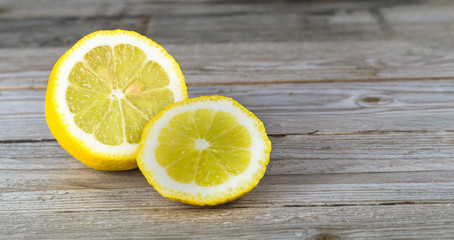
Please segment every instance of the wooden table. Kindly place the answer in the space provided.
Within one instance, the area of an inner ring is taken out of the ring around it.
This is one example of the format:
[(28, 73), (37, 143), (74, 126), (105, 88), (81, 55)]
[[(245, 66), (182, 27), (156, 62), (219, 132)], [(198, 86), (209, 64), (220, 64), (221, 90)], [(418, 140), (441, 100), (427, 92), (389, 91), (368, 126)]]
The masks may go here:
[[(454, 239), (454, 46), (454, 1), (249, 1), (223, 0), (208, 2), (200, 0), (189, 1), (103, 0), (96, 1), (44, 0), (40, 1), (0, 0), (0, 239), (141, 238), (206, 238), (285, 239)], [(160, 196), (146, 181), (139, 170), (116, 172), (96, 171), (82, 164), (62, 149), (48, 130), (44, 116), (44, 100), (49, 73), (55, 61), (81, 37), (96, 30), (117, 28), (134, 30), (153, 39), (165, 47), (178, 61), (186, 78), (190, 97), (215, 94), (233, 97), (257, 115), (264, 122), (274, 148), (265, 177), (252, 192), (232, 203), (214, 207), (197, 207), (170, 201)]]

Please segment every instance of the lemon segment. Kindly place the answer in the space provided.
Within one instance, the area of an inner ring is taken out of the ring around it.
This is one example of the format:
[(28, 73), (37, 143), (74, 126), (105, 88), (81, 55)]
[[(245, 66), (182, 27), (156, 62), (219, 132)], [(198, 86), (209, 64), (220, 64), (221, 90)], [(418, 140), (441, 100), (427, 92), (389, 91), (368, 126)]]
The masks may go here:
[(99, 91), (93, 90), (75, 85), (71, 85), (67, 88), (66, 97), (66, 101), (68, 105), (69, 109), (72, 113), (76, 114), (92, 106), (101, 103), (101, 101), (106, 100), (109, 96), (107, 93)]
[[(141, 75), (140, 71), (144, 66), (147, 62), (147, 58), (145, 53), (138, 47), (127, 44), (119, 44), (114, 47), (115, 62), (115, 66), (117, 85), (117, 89), (123, 89), (130, 83), (135, 79)], [(168, 81), (168, 77), (166, 80)]]
[(119, 145), (124, 142), (123, 115), (122, 117), (121, 111), (118, 100), (111, 100), (108, 108), (104, 109), (105, 114), (103, 118), (99, 124), (94, 134), (95, 138), (99, 141), (107, 145)]
[(162, 167), (166, 167), (174, 163), (183, 158), (187, 155), (192, 154), (195, 152), (197, 155), (197, 159), (200, 154), (197, 150), (194, 145), (190, 144), (174, 145), (165, 144), (161, 144), (157, 147), (156, 152), (156, 159), (157, 161)]
[(158, 89), (158, 90), (142, 92), (134, 94), (132, 93), (126, 93), (124, 98), (134, 107), (141, 112), (150, 119), (150, 118), (158, 113), (167, 106), (175, 102), (175, 99), (173, 95), (171, 90), (166, 88), (164, 89)]
[[(108, 89), (113, 89), (117, 88), (117, 77), (115, 73), (115, 61), (113, 51), (110, 46), (99, 46), (88, 52), (84, 57), (85, 65), (93, 71), (98, 79), (98, 81), (102, 81), (110, 88)], [(73, 69), (75, 75), (79, 75), (77, 72), (78, 68)]]
[(89, 134), (94, 134), (97, 129), (104, 118), (106, 114), (105, 110), (110, 108), (112, 103), (111, 99), (106, 98), (106, 99), (94, 103), (89, 107), (86, 108), (81, 111), (77, 112), (74, 116), (74, 121), (80, 129), (84, 131)]
[(81, 88), (94, 92), (100, 92), (104, 93), (108, 95), (111, 93), (112, 87), (108, 86), (106, 81), (98, 76), (90, 69), (86, 63), (82, 62), (77, 62), (72, 68), (68, 78), (69, 83), (74, 87)]
[(175, 61), (163, 48), (147, 38), (136, 33), (120, 30), (113, 31), (99, 31), (86, 36), (64, 55), (60, 59), (55, 65), (50, 78), (46, 98), (46, 120), (51, 131), (62, 146), (70, 153), (78, 159), (91, 167), (102, 170), (122, 170), (131, 169), (136, 167), (135, 157), (143, 128), (150, 119), (167, 106), (173, 103), (187, 98), (186, 89), (182, 73)]
[(262, 177), (269, 159), (271, 145), (261, 122), (251, 113), (232, 99), (218, 96), (191, 99), (170, 105), (152, 119), (145, 128), (141, 140), (137, 159), (139, 167), (148, 180), (162, 195), (171, 199), (197, 205), (215, 205), (233, 200), (243, 195), (252, 189)]
[(124, 117), (124, 121), (125, 133), (126, 141), (131, 144), (138, 143), (140, 140), (140, 136), (142, 132), (143, 128), (149, 120), (150, 116), (145, 114), (139, 110), (133, 105), (128, 101), (122, 98), (121, 102), (122, 112)]
[[(199, 109), (195, 111), (195, 118), (196, 128), (199, 135), (199, 137), (203, 139), (207, 137), (207, 133), (209, 129), (211, 129), (213, 124), (212, 124), (215, 112), (215, 111), (208, 109)], [(211, 124), (206, 124), (209, 123)]]
[(216, 158), (210, 150), (204, 150), (201, 154), (195, 178), (195, 184), (205, 187), (218, 185), (225, 182), (230, 178), (224, 167), (220, 159)]
[(130, 94), (136, 93), (147, 92), (149, 91), (167, 87), (169, 84), (169, 78), (167, 74), (163, 68), (157, 63), (152, 61), (148, 61), (139, 71), (135, 79), (129, 82), (128, 85), (123, 87), (122, 89), (125, 89), (125, 93), (132, 93)]
[[(182, 155), (184, 156), (175, 161), (171, 165), (167, 167), (166, 171), (169, 176), (181, 183), (189, 183), (193, 182), (195, 174), (196, 174), (197, 166), (200, 160), (200, 153), (197, 151), (193, 151), (188, 154)], [(186, 174), (181, 174), (181, 173), (185, 173)]]

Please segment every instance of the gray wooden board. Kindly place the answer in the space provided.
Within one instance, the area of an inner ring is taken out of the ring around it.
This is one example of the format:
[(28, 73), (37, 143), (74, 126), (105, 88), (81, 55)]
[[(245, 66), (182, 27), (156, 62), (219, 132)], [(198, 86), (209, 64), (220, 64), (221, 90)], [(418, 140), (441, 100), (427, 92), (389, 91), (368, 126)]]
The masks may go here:
[[(454, 99), (454, 83), (450, 80), (407, 81), (338, 83), (330, 83), (328, 89), (325, 83), (248, 85), (240, 85), (190, 86), (188, 90), (190, 98), (205, 95), (222, 95), (234, 98), (258, 116), (264, 123), (269, 134), (306, 134), (319, 131), (315, 134), (350, 134), (354, 133), (399, 131), (404, 132), (444, 132), (448, 133), (453, 130), (453, 116), (452, 103)], [(47, 127), (44, 116), (44, 110), (45, 90), (0, 90), (0, 140), (36, 140), (53, 138)]]
[[(312, 239), (454, 239), (454, 181), (453, 146), (454, 38), (454, 1), (278, 1), (194, 0), (190, 1), (98, 0), (54, 0), (32, 1), (0, 0), (0, 238), (89, 239), (159, 238)], [(133, 30), (146, 35), (161, 44), (175, 57), (185, 75), (190, 97), (215, 94), (232, 97), (252, 111), (264, 122), (273, 145), (270, 162), (265, 176), (255, 189), (235, 202), (215, 207), (196, 207), (170, 201), (160, 196), (146, 181), (139, 170), (120, 172), (105, 172), (93, 170), (76, 160), (60, 147), (48, 130), (44, 117), (44, 101), (47, 82), (53, 63), (82, 36), (96, 30), (116, 28)]]
[[(163, 45), (180, 65), (188, 85), (197, 85), (263, 83), (334, 82), (369, 81), (415, 80), (426, 79), (450, 79), (454, 75), (453, 68), (454, 43), (451, 41), (445, 42), (439, 39), (431, 41), (421, 41), (401, 39), (384, 39), (386, 40), (301, 42), (275, 43), (197, 44), (169, 44)], [(11, 88), (45, 88), (52, 68), (58, 59), (70, 46), (62, 48), (36, 48), (14, 49), (0, 49), (0, 89)]]
[(443, 30), (452, 26), (454, 4), (447, 1), (434, 2), (426, 1), (391, 1), (369, 2), (358, 1), (321, 3), (317, 6), (310, 2), (298, 2), (264, 1), (261, 5), (253, 1), (240, 2), (236, 1), (200, 2), (190, 3), (183, 1), (172, 2), (118, 1), (109, 1), (103, 0), (94, 4), (90, 1), (52, 1), (28, 3), (6, 0), (0, 4), (0, 31), (7, 33), (0, 40), (0, 47), (51, 46), (59, 46), (66, 45), (95, 30), (104, 29), (125, 28), (153, 36), (159, 42), (171, 43), (220, 42), (278, 42), (314, 40), (370, 39), (385, 38), (397, 35), (427, 37), (447, 33)]
[[(291, 135), (283, 137), (270, 136), (270, 140), (273, 144), (273, 150), (271, 154), (271, 160), (267, 174), (314, 174), (337, 173), (364, 173), (387, 172), (426, 171), (454, 171), (453, 160), (454, 150), (452, 150), (453, 137), (447, 133), (388, 133), (386, 134), (322, 135)], [(1, 158), (0, 169), (7, 170), (22, 170), (27, 171), (57, 169), (83, 169), (88, 168), (73, 158), (61, 148), (55, 140), (47, 140), (45, 141), (5, 143), (0, 144), (0, 152)]]
[[(156, 208), (150, 207), (146, 203), (139, 207), (133, 207), (122, 209), (111, 209), (108, 204), (100, 203), (102, 209), (92, 210), (84, 208), (78, 209), (70, 207), (66, 210), (34, 211), (26, 211), (10, 212), (0, 215), (0, 220), (6, 223), (1, 236), (7, 238), (51, 238), (55, 239), (104, 238), (110, 239), (127, 238), (149, 239), (154, 238), (174, 239), (227, 238), (255, 239), (260, 238), (283, 239), (312, 239), (316, 240), (327, 239), (434, 239), (451, 239), (454, 234), (453, 221), (454, 214), (451, 204), (400, 205), (376, 206), (299, 207), (234, 208), (230, 206), (208, 209), (193, 208), (177, 204), (177, 208), (160, 207)], [(53, 201), (60, 201), (52, 199), (37, 200), (36, 204), (41, 204)], [(117, 199), (123, 201), (134, 202), (133, 198)], [(91, 200), (79, 199), (87, 202)]]
[[(263, 14), (275, 14), (288, 12), (322, 16), (335, 14), (337, 12), (342, 13), (357, 21), (364, 20), (355, 15), (355, 11), (375, 10), (390, 11), (391, 17), (407, 22), (429, 22), (452, 19), (452, 15), (439, 15), (435, 13), (447, 13), (452, 5), (451, 1), (405, 1), (387, 0), (378, 2), (374, 1), (326, 1), (315, 4), (307, 1), (291, 1), (269, 0), (255, 1), (217, 0), (213, 1), (199, 0), (150, 1), (138, 0), (99, 0), (95, 2), (88, 0), (53, 0), (24, 2), (12, 0), (1, 0), (0, 5), (2, 9), (0, 19), (12, 19), (62, 17), (76, 17), (83, 18), (97, 16), (109, 17), (140, 16), (148, 15), (157, 16), (189, 16), (193, 17), (222, 16), (234, 13), (246, 15)], [(426, 18), (421, 18), (415, 13), (426, 12)], [(404, 11), (404, 15), (398, 13)]]

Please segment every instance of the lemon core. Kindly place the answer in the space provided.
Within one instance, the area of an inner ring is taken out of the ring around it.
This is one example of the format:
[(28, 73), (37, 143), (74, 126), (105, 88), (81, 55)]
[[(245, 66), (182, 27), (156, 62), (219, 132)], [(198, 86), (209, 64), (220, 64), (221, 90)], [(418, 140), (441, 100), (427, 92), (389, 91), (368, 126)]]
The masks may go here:
[(195, 144), (196, 148), (200, 151), (202, 151), (208, 148), (209, 148), (210, 145), (209, 142), (204, 139), (196, 139)]

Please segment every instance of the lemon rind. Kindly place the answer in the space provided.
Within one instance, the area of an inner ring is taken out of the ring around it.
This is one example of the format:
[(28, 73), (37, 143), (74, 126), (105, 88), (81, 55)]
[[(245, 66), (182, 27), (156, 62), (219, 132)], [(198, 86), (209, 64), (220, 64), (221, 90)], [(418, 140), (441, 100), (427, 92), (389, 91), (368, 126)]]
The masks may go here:
[[(154, 188), (158, 192), (163, 196), (174, 201), (177, 201), (189, 204), (202, 206), (207, 205), (216, 205), (226, 203), (235, 200), (249, 192), (255, 187), (263, 177), (268, 163), (271, 150), (271, 143), (268, 138), (263, 124), (253, 113), (249, 111), (240, 104), (231, 98), (220, 96), (203, 96), (196, 98), (190, 99), (178, 102), (168, 106), (158, 114), (145, 126), (139, 146), (137, 157), (137, 162), (138, 166), (148, 181)], [(145, 152), (146, 144), (151, 132), (158, 121), (168, 112), (175, 108), (189, 104), (210, 101), (208, 102), (224, 101), (228, 101), (236, 108), (240, 110), (250, 119), (254, 119), (254, 125), (265, 145), (263, 155), (263, 159), (256, 159), (260, 162), (260, 166), (247, 181), (243, 181), (241, 186), (237, 186), (234, 190), (225, 192), (216, 196), (210, 195), (202, 197), (189, 193), (182, 192), (180, 191), (176, 192), (164, 186), (155, 178), (153, 170), (149, 168), (143, 158)]]
[(57, 99), (57, 93), (58, 87), (64, 79), (58, 79), (66, 61), (91, 39), (100, 36), (111, 36), (126, 35), (137, 39), (148, 44), (150, 48), (155, 48), (166, 59), (171, 63), (172, 69), (176, 74), (178, 80), (177, 87), (183, 99), (187, 99), (187, 89), (185, 83), (184, 77), (179, 66), (173, 57), (162, 47), (150, 39), (135, 32), (117, 29), (112, 31), (108, 30), (97, 31), (86, 36), (80, 40), (60, 58), (54, 66), (50, 76), (46, 95), (45, 106), (45, 116), (50, 130), (61, 146), (73, 156), (80, 161), (89, 166), (95, 169), (109, 171), (129, 170), (137, 167), (136, 159), (136, 151), (132, 151), (123, 153), (113, 153), (98, 151), (94, 149), (82, 139), (77, 138), (69, 129), (71, 124), (66, 121), (64, 114), (59, 110), (61, 107)]

